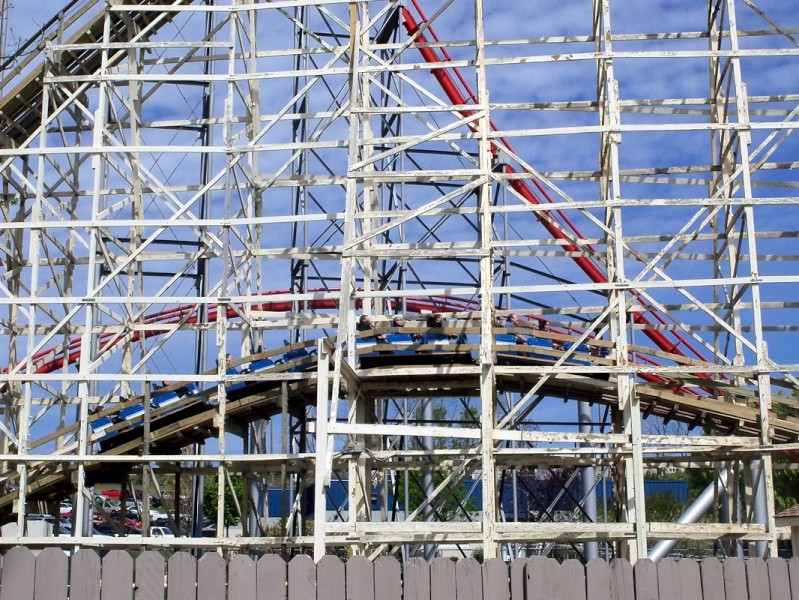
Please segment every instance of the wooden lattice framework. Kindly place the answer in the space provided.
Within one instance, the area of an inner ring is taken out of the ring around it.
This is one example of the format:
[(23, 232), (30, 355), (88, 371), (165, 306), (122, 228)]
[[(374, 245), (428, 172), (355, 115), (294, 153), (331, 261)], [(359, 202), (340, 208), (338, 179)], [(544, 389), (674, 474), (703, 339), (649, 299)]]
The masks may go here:
[[(481, 0), (394, 1), (138, 2), (85, 0), (43, 31), (41, 49), (7, 65), (2, 83), (2, 304), (0, 363), (7, 366), (0, 438), (5, 510), (15, 514), (19, 533), (2, 542), (27, 542), (24, 514), (77, 488), (76, 531), (84, 531), (90, 484), (134, 470), (150, 488), (167, 472), (216, 477), (222, 491), (233, 473), (247, 473), (244, 514), (271, 473), (286, 491), (315, 484), (314, 533), (299, 528), (301, 493), (276, 534), (245, 517), (244, 538), (224, 539), (221, 490), (217, 538), (144, 539), (153, 546), (311, 547), (317, 556), (340, 546), (368, 556), (417, 544), (481, 544), (489, 558), (518, 543), (607, 541), (631, 561), (643, 556), (651, 542), (676, 537), (757, 541), (761, 552), (776, 552), (772, 467), (797, 455), (797, 335), (796, 122), (796, 19), (778, 0), (685, 2), (673, 10), (609, 0), (499, 7)], [(617, 511), (604, 522), (505, 520), (497, 488), (502, 472), (535, 467), (589, 467), (614, 478)], [(364, 312), (382, 329), (396, 312), (405, 312), (422, 334), (426, 312), (444, 312), (449, 335), (465, 333), (474, 361), (359, 368), (356, 320)], [(647, 522), (643, 492), (646, 470), (661, 464), (722, 469), (732, 518), (700, 525)], [(438, 472), (424, 484), (432, 514), (462, 481), (482, 481), (480, 519), (402, 520), (385, 508), (372, 512), (371, 495), (411, 473)], [(225, 355), (247, 358), (285, 347), (314, 349), (313, 370), (262, 373), (271, 391), (231, 400), (225, 389), (248, 378), (225, 373)], [(97, 454), (91, 409), (142, 403), (148, 444)], [(150, 429), (152, 382), (195, 382), (214, 407), (167, 430)], [(522, 316), (522, 333), (541, 336), (562, 351), (547, 362), (498, 360), (497, 321), (512, 313)], [(325, 513), (325, 489), (342, 472), (350, 480), (347, 517), (337, 521)], [(473, 419), (429, 418), (429, 398), (446, 407), (471, 406)], [(652, 432), (641, 424), (648, 418), (685, 423), (691, 430)], [(568, 349), (589, 342), (594, 358), (577, 361)], [(105, 543), (78, 535), (62, 544)], [(578, 401), (589, 421), (577, 426)], [(202, 454), (192, 443), (214, 438)]]

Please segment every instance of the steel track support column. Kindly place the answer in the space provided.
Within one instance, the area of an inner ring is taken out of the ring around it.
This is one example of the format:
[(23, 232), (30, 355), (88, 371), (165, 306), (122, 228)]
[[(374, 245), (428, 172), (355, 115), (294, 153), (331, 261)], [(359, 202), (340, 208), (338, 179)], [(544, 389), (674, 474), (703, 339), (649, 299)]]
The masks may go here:
[[(281, 384), (280, 406), (281, 408), (281, 432), (280, 439), (281, 441), (280, 452), (285, 456), (290, 453), (292, 448), (290, 434), (290, 416), (288, 410), (289, 397), (288, 388), (288, 382), (284, 381)], [(281, 494), (280, 521), (280, 527), (281, 535), (288, 536), (289, 519), (288, 520), (291, 503), (289, 495), (289, 476), (286, 462), (281, 462), (280, 469), (280, 490)], [(283, 547), (283, 554), (284, 558), (288, 556), (288, 549)]]
[[(751, 482), (751, 520), (753, 523), (764, 524), (768, 524), (768, 509), (766, 488), (765, 463), (763, 459), (757, 460), (751, 460), (749, 467)], [(763, 558), (767, 556), (768, 543), (764, 540), (755, 542), (756, 556)]]
[[(423, 498), (432, 498), (435, 487), (434, 480), (434, 472), (435, 468), (433, 461), (434, 439), (432, 435), (426, 435), (421, 438), (422, 444), (422, 448), (429, 457), (429, 463), (422, 473), (422, 478)], [(434, 415), (433, 404), (434, 400), (430, 398), (422, 398), (420, 401), (422, 405), (422, 419), (425, 425), (429, 426), (433, 423)], [(425, 522), (431, 522), (435, 521), (436, 506), (431, 502), (425, 506), (423, 513)], [(429, 543), (424, 545), (424, 559), (429, 562), (435, 557), (436, 544)]]
[[(254, 523), (253, 498), (257, 496), (257, 489), (253, 495), (253, 473), (246, 465), (242, 465), (240, 472), (242, 483), (242, 512), (241, 516), (242, 534), (243, 537), (253, 537), (253, 532), (257, 529), (257, 525)], [(253, 446), (252, 438), (254, 434), (252, 424), (248, 424), (243, 428), (242, 437), (242, 445), (244, 454), (250, 454)]]
[(328, 460), (328, 453), (334, 450), (328, 444), (329, 394), (329, 353), (327, 344), (323, 341), (319, 341), (317, 347), (316, 429), (316, 444), (314, 468), (314, 544), (313, 548), (314, 560), (318, 562), (325, 555), (327, 530), (326, 505), (329, 483), (326, 479), (326, 467)]
[[(581, 483), (583, 510), (586, 516), (591, 522), (596, 523), (597, 519), (596, 474), (595, 467), (589, 466), (581, 468)], [(581, 400), (578, 404), (578, 420), (580, 433), (590, 434), (593, 433), (592, 421), (592, 412), (590, 404)], [(599, 549), (597, 541), (586, 541), (584, 544), (584, 558), (586, 562), (599, 557)], [(581, 447), (591, 447), (591, 444), (582, 443)]]

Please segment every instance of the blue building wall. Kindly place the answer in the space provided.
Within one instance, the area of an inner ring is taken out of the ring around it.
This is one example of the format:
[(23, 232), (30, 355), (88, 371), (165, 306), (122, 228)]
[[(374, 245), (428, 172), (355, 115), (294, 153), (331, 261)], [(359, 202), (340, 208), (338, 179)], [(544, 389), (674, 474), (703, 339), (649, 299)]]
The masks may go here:
[[(552, 484), (544, 481), (517, 481), (518, 510), (520, 519), (524, 519), (524, 515), (534, 511), (539, 513), (548, 507), (555, 495), (551, 489)], [(677, 502), (684, 503), (688, 501), (688, 482), (684, 480), (644, 480), (645, 497), (656, 495), (670, 496)], [(333, 480), (327, 494), (327, 511), (346, 510), (348, 491), (348, 481)], [(573, 509), (576, 501), (581, 498), (581, 487), (578, 480), (570, 486), (569, 493), (563, 493), (553, 510), (560, 511)], [(508, 479), (501, 488), (500, 506), (507, 516), (511, 518), (513, 511), (513, 489)], [(282, 490), (273, 488), (268, 490), (269, 517), (280, 517), (282, 510)], [(470, 489), (478, 510), (482, 509), (482, 481), (470, 481), (463, 484), (463, 495)], [(609, 503), (613, 500), (612, 482), (608, 479), (597, 483), (597, 501), (601, 503), (606, 498)], [(306, 491), (306, 515), (312, 515), (314, 502), (313, 488), (309, 487)], [(372, 510), (380, 510), (381, 491), (377, 487), (373, 490)], [(393, 501), (393, 495), (389, 493), (389, 509)], [(289, 506), (293, 501), (293, 495), (289, 500)]]
[[(649, 497), (654, 495), (671, 496), (675, 501), (683, 503), (688, 502), (689, 496), (688, 480), (652, 480), (648, 479), (644, 481), (645, 497)], [(597, 500), (601, 501), (606, 495), (609, 502), (613, 499), (613, 491), (611, 481), (605, 480), (603, 485), (598, 484), (597, 489)]]

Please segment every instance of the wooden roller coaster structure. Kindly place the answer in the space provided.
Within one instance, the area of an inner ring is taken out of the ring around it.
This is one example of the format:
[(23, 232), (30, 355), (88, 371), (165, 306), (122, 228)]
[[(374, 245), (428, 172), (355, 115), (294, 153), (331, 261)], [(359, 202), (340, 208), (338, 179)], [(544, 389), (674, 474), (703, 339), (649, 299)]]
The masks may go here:
[[(762, 55), (740, 47), (739, 38), (781, 40), (765, 55), (794, 62), (784, 29), (745, 28), (735, 19), (751, 5), (708, 3), (702, 32), (616, 34), (608, 2), (585, 4), (589, 35), (556, 34), (556, 21), (533, 24), (537, 34), (498, 30), (482, 1), (431, 2), (429, 18), (418, 0), (265, 3), (74, 0), (4, 64), (0, 87), (3, 254), (3, 415), (0, 428), (0, 516), (17, 526), (0, 544), (125, 546), (128, 540), (90, 536), (95, 483), (121, 484), (124, 495), (134, 474), (143, 490), (145, 531), (150, 493), (169, 478), (176, 498), (190, 476), (193, 530), (174, 539), (136, 538), (136, 546), (330, 552), (427, 554), (440, 543), (509, 557), (566, 543), (589, 559), (602, 541), (606, 556), (642, 557), (652, 542), (677, 538), (719, 541), (717, 551), (735, 554), (749, 541), (763, 554), (778, 552), (773, 467), (794, 468), (799, 447), (799, 360), (795, 359), (797, 259), (788, 249), (798, 234), (778, 216), (794, 209), (797, 172), (791, 154), (796, 94), (747, 96), (744, 65)], [(644, 478), (664, 465), (729, 472), (713, 521), (699, 525), (650, 522), (645, 511)], [(632, 61), (703, 63), (712, 82), (708, 98), (675, 98), (669, 88), (620, 96), (618, 71)], [(571, 474), (561, 493), (574, 497), (571, 515), (553, 505), (520, 515), (516, 491), (509, 505), (504, 481), (557, 469)], [(28, 534), (28, 514), (48, 511), (74, 493), (73, 535), (40, 540)], [(217, 479), (216, 536), (199, 538), (202, 478)], [(232, 475), (243, 475), (243, 497), (233, 500), (242, 522), (242, 538), (224, 537), (224, 509)], [(614, 510), (596, 514), (596, 486), (574, 495), (572, 482), (611, 478)], [(710, 142), (711, 164), (698, 166), (680, 134)], [(561, 76), (582, 91), (580, 101), (543, 82)], [(564, 152), (563, 139), (589, 140), (601, 150)], [(645, 149), (668, 132), (675, 138), (654, 161)], [(280, 487), (281, 513), (275, 522), (267, 491)], [(666, 45), (692, 39), (684, 53), (649, 45), (657, 38)], [(347, 481), (343, 506), (330, 493), (337, 479)], [(358, 331), (358, 315), (371, 315), (374, 330)], [(176, 528), (188, 517), (176, 506), (169, 517)], [(434, 331), (426, 319), (439, 312), (445, 326)], [(480, 486), (476, 505), (459, 496)], [(501, 9), (518, 18), (531, 8)], [(452, 35), (463, 18), (474, 27)], [(402, 328), (391, 321), (399, 313), (409, 320)]]

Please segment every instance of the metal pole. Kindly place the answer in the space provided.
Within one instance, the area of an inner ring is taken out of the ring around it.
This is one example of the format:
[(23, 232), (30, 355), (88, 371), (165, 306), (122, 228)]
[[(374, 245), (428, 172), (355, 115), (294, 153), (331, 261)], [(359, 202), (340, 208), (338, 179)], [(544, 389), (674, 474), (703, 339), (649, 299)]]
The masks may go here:
[[(728, 473), (726, 469), (721, 469), (714, 481), (702, 493), (686, 511), (681, 515), (677, 522), (679, 524), (695, 523), (703, 516), (726, 487)], [(674, 539), (670, 540), (662, 540), (653, 546), (648, 553), (648, 558), (654, 561), (658, 561), (669, 553), (677, 544), (679, 540)]]
[[(583, 509), (587, 518), (594, 524), (597, 520), (596, 475), (594, 466), (586, 466), (581, 469), (581, 482)], [(581, 402), (578, 402), (578, 420), (580, 433), (588, 434), (592, 433), (591, 406), (586, 402)], [(584, 544), (584, 556), (586, 561), (599, 557), (598, 545), (598, 541), (586, 541)], [(591, 445), (584, 443), (580, 446), (586, 447)]]
[[(512, 471), (512, 482), (513, 504), (512, 503), (513, 511), (513, 521), (517, 524), (519, 520), (518, 501), (518, 483), (517, 470), (515, 467)], [(511, 559), (519, 558), (520, 548), (520, 544), (512, 544), (513, 552)]]
[(7, 32), (8, 28), (7, 24), (8, 14), (8, 0), (0, 0), (0, 56), (4, 61), (7, 56)]
[[(250, 471), (250, 479), (246, 483), (249, 490), (249, 502), (246, 508), (247, 528), (250, 537), (260, 537), (260, 511), (262, 492), (262, 487), (261, 482), (255, 471)], [(258, 423), (249, 425), (250, 431), (248, 442), (249, 454), (254, 455), (259, 453), (258, 437), (260, 432), (260, 427)]]
[[(750, 467), (752, 486), (752, 522), (759, 524), (766, 524), (768, 513), (767, 508), (764, 463), (759, 458), (751, 461)], [(761, 540), (756, 542), (755, 547), (757, 557), (766, 558), (768, 545), (766, 541)]]
[[(433, 467), (431, 463), (429, 468), (424, 471), (423, 476), (423, 486), (424, 498), (427, 499), (432, 495), (435, 488), (433, 478)], [(423, 399), (423, 421), (425, 426), (430, 426), (433, 419), (433, 399)], [(436, 548), (436, 544), (425, 544), (424, 549), (424, 556), (425, 560), (430, 561), (434, 556)], [(433, 521), (435, 512), (431, 502), (426, 507), (424, 511), (425, 521)], [(432, 451), (433, 447), (433, 436), (423, 436), (423, 442), (424, 450), (428, 451)], [(432, 464), (432, 455), (430, 455), (430, 461)]]

